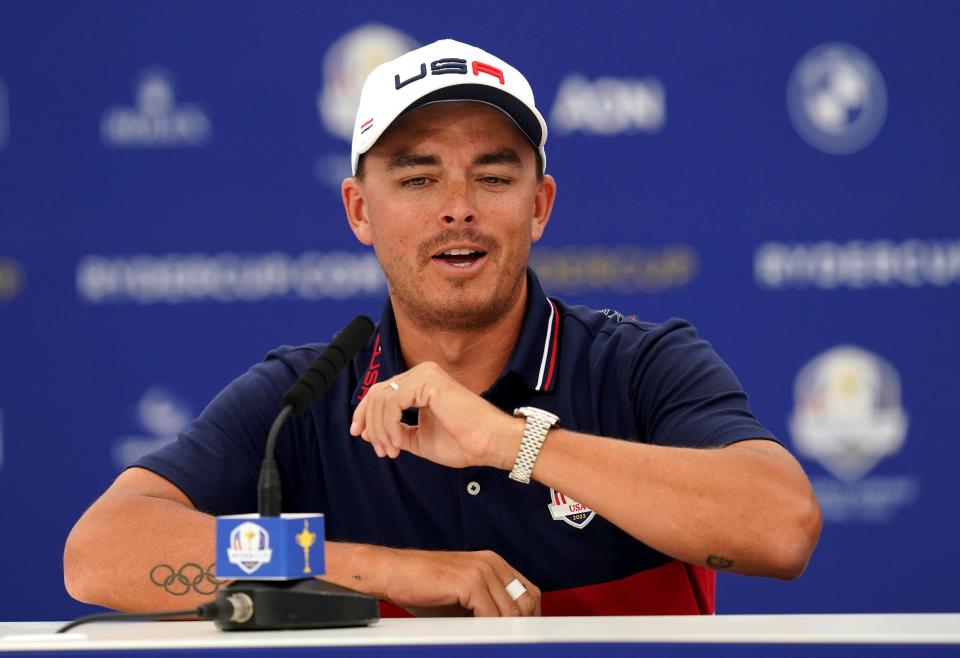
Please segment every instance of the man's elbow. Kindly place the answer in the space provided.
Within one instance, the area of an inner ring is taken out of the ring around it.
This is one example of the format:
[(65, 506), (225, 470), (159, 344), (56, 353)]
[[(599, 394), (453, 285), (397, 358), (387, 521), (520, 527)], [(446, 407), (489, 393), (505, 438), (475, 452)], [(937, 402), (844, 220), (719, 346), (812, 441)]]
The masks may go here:
[(785, 580), (797, 579), (805, 570), (818, 541), (822, 525), (822, 519), (819, 505), (811, 491), (809, 495), (799, 500), (789, 514), (784, 514), (780, 528), (773, 533), (774, 538), (771, 542), (770, 571), (768, 575)]
[(64, 547), (63, 556), (63, 571), (64, 585), (67, 592), (73, 599), (83, 602), (88, 602), (84, 580), (82, 576), (83, 571), (81, 567), (82, 559), (80, 555), (81, 549), (78, 545), (79, 541), (75, 537), (77, 530), (75, 526), (68, 537)]
[(95, 604), (99, 602), (100, 594), (96, 589), (97, 579), (94, 572), (95, 557), (93, 553), (96, 550), (89, 538), (89, 533), (84, 526), (84, 520), (81, 518), (71, 531), (65, 543), (63, 554), (63, 565), (64, 585), (68, 594), (77, 601)]

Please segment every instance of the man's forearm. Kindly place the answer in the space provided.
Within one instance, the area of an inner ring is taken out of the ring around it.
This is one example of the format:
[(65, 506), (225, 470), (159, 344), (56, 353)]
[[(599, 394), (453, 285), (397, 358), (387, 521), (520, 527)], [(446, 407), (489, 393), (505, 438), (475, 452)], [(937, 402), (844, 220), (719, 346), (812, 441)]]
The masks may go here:
[(386, 587), (385, 568), (391, 549), (370, 545), (327, 541), (324, 546), (325, 556), (325, 573), (321, 579), (379, 598), (383, 599)]
[(91, 507), (70, 533), (64, 552), (64, 578), (67, 591), (77, 600), (125, 611), (170, 610), (195, 607), (212, 599), (222, 585), (214, 576), (215, 536), (215, 518), (172, 501), (148, 496), (105, 496)]
[(777, 445), (764, 441), (750, 441), (720, 449), (697, 449), (654, 446), (552, 430), (534, 467), (533, 477), (544, 485), (558, 489), (645, 543), (666, 554), (691, 563), (746, 574), (791, 578), (801, 574), (819, 535), (820, 521), (819, 509), (803, 470)]
[[(215, 578), (215, 518), (173, 501), (146, 496), (111, 497), (98, 501), (78, 523), (68, 539), (64, 553), (65, 584), (70, 594), (78, 600), (124, 611), (164, 610), (195, 607), (213, 598), (223, 584)], [(380, 597), (384, 589), (381, 554), (389, 550), (380, 547), (336, 542), (325, 542), (326, 575), (322, 579), (359, 591)]]

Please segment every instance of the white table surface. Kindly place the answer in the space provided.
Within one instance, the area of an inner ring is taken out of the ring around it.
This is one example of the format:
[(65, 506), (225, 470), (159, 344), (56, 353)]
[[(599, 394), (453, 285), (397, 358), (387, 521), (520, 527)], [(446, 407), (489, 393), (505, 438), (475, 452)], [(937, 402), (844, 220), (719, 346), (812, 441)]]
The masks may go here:
[(161, 648), (166, 649), (210, 648), (403, 646), (553, 643), (727, 643), (826, 644), (960, 644), (960, 614), (855, 614), (847, 615), (757, 615), (606, 617), (383, 619), (373, 626), (347, 629), (253, 632), (221, 632), (210, 622), (112, 622), (87, 624), (64, 636), (51, 635), (63, 622), (0, 622), (0, 651), (103, 650)]

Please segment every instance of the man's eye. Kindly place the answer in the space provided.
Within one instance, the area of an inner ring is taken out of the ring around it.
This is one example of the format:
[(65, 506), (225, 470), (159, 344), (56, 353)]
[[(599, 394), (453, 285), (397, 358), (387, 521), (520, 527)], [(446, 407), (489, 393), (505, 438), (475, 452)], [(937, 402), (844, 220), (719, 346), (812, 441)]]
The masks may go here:
[(427, 184), (428, 180), (426, 177), (414, 177), (403, 181), (403, 185), (409, 187), (421, 187)]
[(482, 182), (489, 185), (504, 185), (509, 184), (510, 180), (502, 177), (494, 176), (485, 176), (481, 178)]

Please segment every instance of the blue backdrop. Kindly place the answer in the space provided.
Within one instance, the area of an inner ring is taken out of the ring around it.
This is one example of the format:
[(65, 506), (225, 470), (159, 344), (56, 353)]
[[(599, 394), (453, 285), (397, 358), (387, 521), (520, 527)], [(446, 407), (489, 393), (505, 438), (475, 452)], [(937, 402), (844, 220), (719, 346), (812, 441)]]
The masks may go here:
[(960, 4), (888, 2), (481, 3), (189, 2), (49, 1), (0, 4), (0, 487), (6, 595), (0, 598), (0, 619), (67, 618), (88, 610), (69, 600), (62, 586), (61, 549), (72, 523), (130, 460), (176, 435), (220, 388), (278, 344), (325, 340), (356, 312), (378, 315), (385, 289), (376, 263), (347, 230), (337, 188), (349, 165), (349, 132), (362, 79), (372, 66), (417, 44), (448, 36), (479, 44), (527, 73), (549, 125), (548, 169), (560, 182), (556, 212), (534, 259), (549, 294), (658, 321), (677, 315), (692, 320), (740, 376), (757, 414), (798, 456), (814, 482), (825, 513), (824, 535), (805, 576), (792, 583), (723, 575), (718, 586), (720, 612), (955, 611), (958, 479), (952, 471), (960, 452), (953, 412), (959, 387), (960, 177), (960, 43), (956, 38)]

